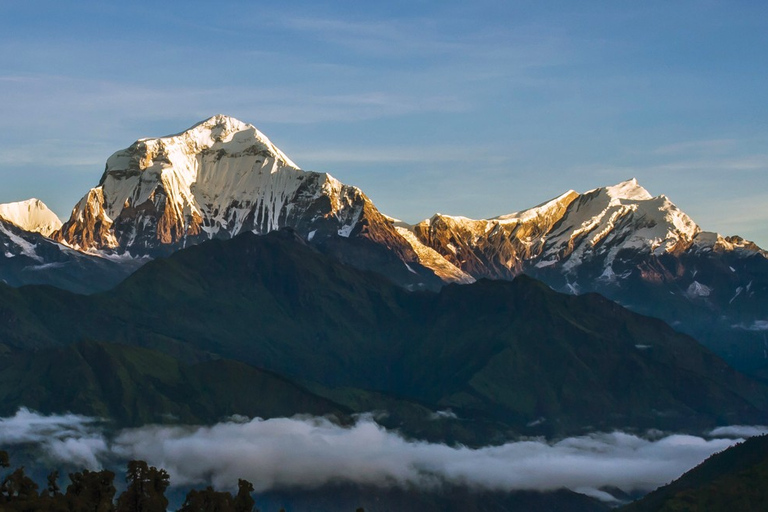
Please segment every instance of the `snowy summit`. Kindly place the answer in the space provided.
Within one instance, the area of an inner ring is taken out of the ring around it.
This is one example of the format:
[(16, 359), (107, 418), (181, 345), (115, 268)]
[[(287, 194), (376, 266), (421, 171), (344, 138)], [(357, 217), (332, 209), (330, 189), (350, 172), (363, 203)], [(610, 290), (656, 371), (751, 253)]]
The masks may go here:
[(25, 231), (36, 232), (48, 237), (60, 228), (62, 223), (56, 214), (52, 211), (41, 201), (35, 197), (24, 201), (0, 204), (0, 218), (17, 226)]

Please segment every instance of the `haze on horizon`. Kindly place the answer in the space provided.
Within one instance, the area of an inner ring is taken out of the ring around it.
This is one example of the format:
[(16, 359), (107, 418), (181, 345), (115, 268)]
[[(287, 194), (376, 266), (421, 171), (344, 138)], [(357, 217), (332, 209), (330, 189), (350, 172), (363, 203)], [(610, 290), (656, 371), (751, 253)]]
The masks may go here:
[(704, 229), (740, 235), (768, 248), (768, 116), (768, 6), (761, 2), (708, 0), (633, 4), (597, 2), (439, 2), (431, 0), (381, 5), (344, 1), (316, 3), (302, 1), (264, 6), (236, 0), (215, 6), (192, 0), (182, 8), (139, 1), (127, 7), (87, 1), (69, 5), (46, 1), (0, 2), (0, 92), (4, 99), (4, 121), (0, 126), (0, 203), (39, 197), (64, 219), (81, 196), (97, 183), (109, 155), (138, 139), (175, 133), (219, 112), (255, 125), (303, 169), (327, 172), (364, 190), (383, 212), (413, 223), (438, 212), (482, 218), (528, 208), (570, 189), (581, 192), (634, 177), (653, 195), (665, 194)]

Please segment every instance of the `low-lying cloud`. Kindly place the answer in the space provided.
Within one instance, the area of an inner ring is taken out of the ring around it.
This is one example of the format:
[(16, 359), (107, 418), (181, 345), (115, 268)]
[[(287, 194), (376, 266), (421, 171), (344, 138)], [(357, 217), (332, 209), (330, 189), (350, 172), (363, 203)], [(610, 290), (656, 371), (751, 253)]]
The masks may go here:
[(731, 426), (719, 427), (712, 430), (709, 435), (713, 437), (719, 437), (744, 438), (758, 436), (768, 434), (768, 426), (757, 426), (735, 425)]
[(765, 433), (766, 427), (737, 426), (717, 429), (704, 436), (653, 433), (645, 437), (621, 432), (597, 433), (554, 441), (539, 439), (519, 440), (496, 446), (472, 448), (409, 440), (382, 427), (370, 416), (362, 416), (352, 427), (341, 427), (324, 418), (304, 417), (268, 419), (235, 418), (212, 426), (150, 426), (123, 430), (108, 436), (95, 419), (75, 415), (43, 416), (22, 408), (15, 416), (0, 420), (0, 445), (36, 444), (50, 460), (84, 465), (93, 469), (114, 460), (142, 459), (169, 472), (173, 486), (211, 484), (218, 488), (233, 488), (240, 477), (252, 481), (257, 491), (292, 488), (314, 488), (331, 483), (353, 483), (382, 486), (416, 486), (433, 489), (445, 484), (454, 484), (489, 490), (551, 490), (565, 488), (606, 499), (610, 496), (599, 489), (611, 486), (627, 491), (647, 491), (673, 480), (711, 455), (737, 442), (736, 437)]
[(98, 424), (98, 419), (73, 414), (44, 416), (22, 407), (14, 416), (7, 418), (0, 418), (0, 447), (24, 444), (36, 444), (53, 460), (67, 462), (90, 469), (98, 469), (104, 456), (109, 450), (106, 440)]
[(739, 324), (732, 326), (737, 329), (759, 332), (762, 331), (768, 331), (768, 320), (756, 320), (751, 324)]

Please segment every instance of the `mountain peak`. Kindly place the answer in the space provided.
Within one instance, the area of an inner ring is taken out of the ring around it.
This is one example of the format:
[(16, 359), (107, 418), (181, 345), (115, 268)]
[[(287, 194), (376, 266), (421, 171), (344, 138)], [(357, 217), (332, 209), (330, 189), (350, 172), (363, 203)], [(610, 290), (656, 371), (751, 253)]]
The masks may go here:
[(33, 232), (37, 232), (47, 237), (60, 228), (62, 224), (61, 220), (40, 199), (32, 198), (27, 200), (16, 202), (0, 204), (0, 218), (9, 222), (27, 231)]
[[(223, 114), (217, 114), (194, 124), (190, 127), (180, 132), (162, 137), (160, 138), (169, 138), (178, 136), (191, 131), (200, 130), (211, 129), (218, 126), (223, 127), (229, 127), (233, 130), (241, 130), (253, 126), (230, 116)], [(141, 140), (152, 139), (150, 138), (141, 139)]]
[(315, 243), (334, 237), (362, 236), (394, 249), (410, 261), (416, 259), (415, 253), (358, 188), (345, 185), (327, 174), (303, 171), (254, 126), (219, 113), (179, 133), (157, 138), (144, 138), (110, 156), (100, 182), (77, 205), (57, 236), (59, 240), (78, 250), (106, 250), (137, 255), (159, 255), (212, 238), (229, 238), (246, 230), (262, 234), (284, 227), (292, 227), (303, 237)]
[[(262, 133), (253, 125), (223, 114), (218, 114), (195, 124), (182, 132), (160, 137), (150, 137), (138, 139), (129, 149), (135, 152), (150, 151), (161, 151), (176, 146), (183, 152), (190, 154), (213, 149), (216, 144), (226, 144), (227, 148), (216, 148), (220, 149), (248, 150), (254, 152), (265, 151), (273, 155), (286, 166), (298, 169), (299, 167), (293, 162)], [(113, 157), (124, 154), (125, 150), (116, 152)]]
[(644, 187), (640, 186), (636, 178), (632, 178), (612, 186), (596, 189), (594, 190), (602, 191), (612, 199), (637, 200), (645, 200), (652, 199), (651, 195)]

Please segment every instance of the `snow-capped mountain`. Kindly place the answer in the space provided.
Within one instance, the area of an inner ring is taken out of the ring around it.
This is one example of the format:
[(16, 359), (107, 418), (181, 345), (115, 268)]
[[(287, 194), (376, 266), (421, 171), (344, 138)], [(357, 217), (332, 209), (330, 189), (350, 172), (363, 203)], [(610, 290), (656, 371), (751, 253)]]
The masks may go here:
[(0, 204), (0, 218), (17, 226), (26, 231), (39, 233), (47, 237), (56, 231), (61, 228), (62, 223), (56, 214), (52, 211), (39, 199), (32, 198), (28, 200), (10, 203)]
[[(78, 250), (157, 256), (212, 238), (229, 238), (246, 231), (264, 233), (286, 227), (291, 228), (312, 244), (360, 267), (377, 269), (405, 285), (437, 278), (419, 264), (419, 257), (408, 242), (395, 229), (391, 220), (380, 213), (369, 199), (356, 187), (345, 185), (326, 173), (303, 171), (253, 126), (223, 115), (217, 115), (179, 134), (158, 138), (140, 139), (127, 149), (116, 152), (107, 161), (106, 169), (97, 187), (91, 189), (74, 208), (70, 218), (56, 235), (56, 239)], [(360, 244), (364, 245), (373, 256), (361, 257)]]
[(572, 190), (536, 207), (490, 219), (473, 219), (438, 214), (412, 227), (382, 214), (360, 189), (341, 183), (328, 174), (302, 170), (253, 126), (219, 114), (177, 135), (142, 139), (110, 156), (100, 181), (74, 208), (71, 216), (52, 237), (71, 248), (97, 256), (132, 260), (137, 256), (155, 257), (213, 238), (230, 238), (244, 232), (264, 233), (286, 227), (316, 248), (346, 263), (383, 274), (401, 285), (437, 288), (446, 282), (469, 283), (479, 278), (511, 279), (523, 272), (542, 280), (557, 290), (572, 293), (596, 291), (639, 312), (660, 317), (701, 340), (732, 361), (753, 361), (764, 355), (768, 369), (768, 315), (768, 259), (764, 251), (743, 239), (705, 232), (665, 196), (653, 196), (633, 179), (580, 194)]
[(534, 208), (490, 219), (475, 220), (438, 214), (414, 226), (413, 231), (419, 241), (434, 249), (455, 265), (476, 277), (510, 278), (533, 267), (538, 268), (555, 267), (566, 277), (578, 274), (584, 264), (600, 262), (600, 277), (611, 279), (615, 277), (614, 264), (619, 265), (630, 252), (645, 255), (675, 254), (689, 249), (696, 239), (702, 247), (710, 243), (704, 239), (697, 240), (701, 231), (695, 222), (664, 196), (653, 197), (633, 179), (610, 187), (600, 188), (581, 194), (572, 190)]
[(523, 272), (542, 280), (557, 290), (570, 293), (598, 292), (639, 312), (659, 317), (700, 340), (744, 369), (768, 368), (768, 256), (760, 247), (739, 237), (727, 237), (704, 231), (664, 195), (653, 196), (633, 179), (613, 186), (595, 189), (582, 194), (571, 191), (531, 209), (490, 219), (477, 220), (438, 214), (412, 227), (413, 233), (420, 243), (433, 249), (453, 265), (475, 278), (509, 279)]
[(686, 253), (733, 252), (741, 257), (766, 256), (765, 252), (755, 245), (737, 237), (725, 238), (714, 233), (704, 232), (690, 217), (680, 210), (664, 195), (653, 197), (634, 178), (613, 186), (595, 189), (580, 195), (572, 190), (534, 208), (490, 219), (477, 220), (437, 214), (411, 228), (419, 242), (433, 249), (454, 265), (476, 278), (512, 278), (522, 272), (537, 274), (558, 274), (565, 290), (577, 291), (581, 281), (588, 279), (615, 282), (627, 278), (633, 273), (648, 281), (678, 280), (679, 275), (660, 272), (640, 263), (664, 255), (680, 256)]

